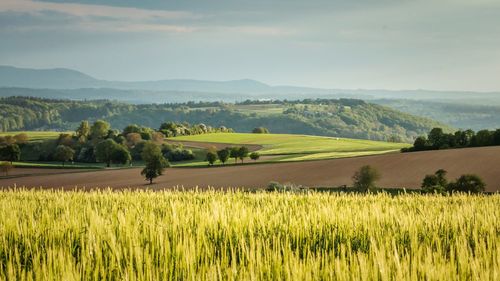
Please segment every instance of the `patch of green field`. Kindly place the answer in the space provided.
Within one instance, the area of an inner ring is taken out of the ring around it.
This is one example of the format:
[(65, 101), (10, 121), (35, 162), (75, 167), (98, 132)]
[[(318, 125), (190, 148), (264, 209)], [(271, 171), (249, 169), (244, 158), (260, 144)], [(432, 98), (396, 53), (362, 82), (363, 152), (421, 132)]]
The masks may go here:
[(463, 195), (441, 196), (404, 195), (394, 196), (386, 194), (370, 195), (317, 193), (297, 194), (284, 193), (204, 192), (166, 191), (162, 192), (126, 191), (117, 192), (107, 191), (81, 192), (9, 190), (0, 192), (0, 280), (312, 280), (498, 280), (500, 264), (500, 207), (500, 195), (474, 196)]
[(171, 140), (180, 141), (187, 141), (208, 142), (246, 145), (261, 145), (264, 147), (258, 152), (262, 155), (288, 155), (291, 156), (279, 159), (272, 159), (273, 162), (280, 161), (299, 161), (349, 157), (361, 156), (386, 153), (399, 151), (401, 148), (410, 146), (409, 144), (364, 140), (316, 136), (285, 134), (262, 134), (240, 133), (215, 133), (171, 138)]
[(101, 163), (90, 164), (86, 163), (65, 163), (63, 166), (62, 163), (50, 162), (51, 163), (41, 162), (13, 162), (14, 167), (25, 168), (41, 168), (64, 169), (101, 169), (105, 168), (105, 165)]
[(381, 150), (379, 151), (367, 151), (345, 152), (333, 152), (317, 153), (309, 154), (301, 156), (294, 156), (283, 159), (280, 161), (299, 161), (316, 160), (320, 160), (336, 158), (343, 158), (354, 157), (374, 155), (389, 153), (393, 152), (397, 152), (400, 150)]
[(13, 136), (18, 134), (25, 133), (29, 136), (29, 141), (38, 141), (50, 139), (56, 139), (62, 133), (74, 133), (72, 132), (66, 132), (46, 131), (14, 131), (12, 132), (0, 132), (0, 136), (4, 136), (11, 135)]

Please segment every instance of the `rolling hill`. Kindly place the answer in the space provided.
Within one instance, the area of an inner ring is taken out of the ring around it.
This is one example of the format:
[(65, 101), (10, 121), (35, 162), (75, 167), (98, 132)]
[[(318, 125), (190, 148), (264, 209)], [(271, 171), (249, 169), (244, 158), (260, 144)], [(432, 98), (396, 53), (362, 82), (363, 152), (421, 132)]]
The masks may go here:
[(105, 97), (109, 99), (139, 103), (185, 102), (194, 100), (199, 101), (224, 101), (228, 102), (241, 101), (248, 99), (295, 99), (318, 98), (354, 98), (366, 100), (373, 99), (405, 99), (441, 101), (457, 101), (487, 105), (495, 104), (500, 105), (500, 93), (453, 91), (407, 90), (359, 89), (330, 89), (280, 85), (274, 86), (250, 79), (244, 79), (228, 81), (211, 81), (188, 79), (169, 79), (154, 81), (110, 81), (98, 79), (78, 71), (64, 68), (48, 69), (40, 69), (20, 68), (9, 66), (0, 66), (0, 96), (5, 97), (7, 92), (11, 95), (26, 95), (27, 89), (46, 89), (42, 91), (31, 91), (30, 96), (49, 98), (61, 98), (62, 93), (66, 93), (65, 97), (75, 99), (96, 99), (95, 95), (99, 92), (98, 98)]
[(334, 100), (275, 101), (269, 102), (249, 101), (235, 104), (215, 102), (211, 103), (157, 104), (134, 105), (104, 100), (92, 101), (53, 100), (21, 97), (0, 98), (0, 108), (1, 112), (0, 131), (31, 130), (74, 130), (81, 120), (105, 119), (115, 128), (123, 129), (126, 125), (135, 123), (140, 125), (157, 128), (164, 122), (171, 121), (177, 122), (202, 123), (215, 127), (224, 126), (232, 128), (238, 132), (250, 132), (253, 128), (263, 126), (269, 128), (271, 132), (343, 137), (374, 140), (411, 141), (417, 136), (427, 133), (432, 127), (441, 127), (448, 131), (452, 128), (438, 122), (404, 113), (382, 106), (368, 103), (361, 100), (344, 99)]

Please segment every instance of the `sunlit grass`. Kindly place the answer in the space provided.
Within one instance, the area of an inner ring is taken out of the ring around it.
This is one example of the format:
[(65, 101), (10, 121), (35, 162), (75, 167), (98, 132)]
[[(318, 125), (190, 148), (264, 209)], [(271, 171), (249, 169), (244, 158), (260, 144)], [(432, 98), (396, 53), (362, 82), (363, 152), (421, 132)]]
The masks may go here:
[(62, 133), (74, 133), (72, 132), (65, 132), (45, 131), (14, 131), (10, 132), (0, 132), (0, 136), (12, 135), (13, 136), (18, 134), (25, 133), (29, 136), (29, 141), (38, 141), (50, 139), (55, 139)]
[(0, 193), (0, 280), (172, 280), (438, 280), (499, 280), (500, 273), (500, 196), (455, 196), (449, 197), (409, 195), (398, 196), (376, 195), (283, 194), (228, 192), (66, 192), (6, 191)]

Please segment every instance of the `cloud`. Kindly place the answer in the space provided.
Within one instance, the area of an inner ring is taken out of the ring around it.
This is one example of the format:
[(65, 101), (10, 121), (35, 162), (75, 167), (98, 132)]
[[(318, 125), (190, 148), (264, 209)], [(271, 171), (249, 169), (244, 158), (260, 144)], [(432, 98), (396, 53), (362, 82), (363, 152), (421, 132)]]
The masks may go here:
[[(178, 11), (152, 10), (129, 7), (118, 7), (102, 5), (88, 4), (62, 3), (38, 2), (30, 0), (3, 0), (0, 4), (0, 13), (5, 17), (6, 14), (29, 17), (34, 21), (38, 20), (42, 24), (30, 26), (34, 30), (38, 30), (58, 28), (50, 23), (55, 22), (54, 18), (64, 18), (67, 22), (69, 17), (71, 21), (64, 26), (59, 26), (60, 29), (80, 29), (85, 31), (110, 32), (139, 32), (150, 31), (155, 32), (159, 31), (166, 32), (191, 32), (195, 29), (183, 23), (183, 21), (197, 20), (202, 16), (190, 12)], [(10, 25), (9, 28), (16, 30), (29, 30), (30, 27), (25, 24), (21, 24), (17, 26)]]

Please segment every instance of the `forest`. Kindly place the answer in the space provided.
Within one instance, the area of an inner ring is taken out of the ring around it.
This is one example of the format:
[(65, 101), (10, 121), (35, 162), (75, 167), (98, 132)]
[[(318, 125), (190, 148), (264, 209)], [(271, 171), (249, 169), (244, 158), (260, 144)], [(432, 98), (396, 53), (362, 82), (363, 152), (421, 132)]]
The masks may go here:
[(193, 124), (203, 123), (215, 127), (225, 126), (239, 132), (248, 132), (257, 127), (265, 127), (274, 133), (283, 133), (304, 134), (378, 140), (413, 142), (415, 138), (427, 132), (434, 127), (439, 127), (451, 132), (450, 127), (430, 119), (419, 117), (382, 106), (355, 99), (314, 99), (291, 101), (247, 101), (239, 103), (209, 102), (196, 102), (161, 104), (146, 104), (136, 105), (106, 100), (76, 101), (57, 99), (46, 99), (27, 97), (9, 97), (0, 99), (0, 110), (1, 114), (0, 131), (39, 130), (49, 130), (64, 131), (76, 129), (81, 120), (95, 121), (102, 118), (114, 127), (122, 128), (130, 124), (157, 128), (164, 122), (187, 122)]

